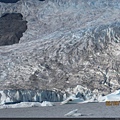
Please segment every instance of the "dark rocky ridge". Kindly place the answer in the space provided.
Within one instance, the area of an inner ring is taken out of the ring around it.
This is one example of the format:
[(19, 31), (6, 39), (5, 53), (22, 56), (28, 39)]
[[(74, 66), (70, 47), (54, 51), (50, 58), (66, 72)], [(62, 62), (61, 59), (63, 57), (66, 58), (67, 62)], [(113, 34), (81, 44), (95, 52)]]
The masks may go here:
[(11, 45), (19, 42), (20, 38), (23, 36), (23, 32), (25, 32), (27, 28), (27, 21), (21, 19), (23, 18), (22, 14), (18, 13), (6, 13), (2, 15), (0, 19), (0, 46), (9, 45)]

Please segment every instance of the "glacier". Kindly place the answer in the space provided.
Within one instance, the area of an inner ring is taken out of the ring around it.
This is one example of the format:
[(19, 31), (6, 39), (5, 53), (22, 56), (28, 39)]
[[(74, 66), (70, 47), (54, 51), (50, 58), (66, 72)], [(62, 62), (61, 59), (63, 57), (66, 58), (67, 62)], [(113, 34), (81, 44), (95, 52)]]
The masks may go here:
[(40, 103), (44, 101), (57, 102), (59, 102), (63, 100), (63, 96), (64, 94), (59, 92), (51, 91), (45, 90), (47, 91), (43, 90), (3, 90), (5, 91), (0, 91), (0, 104), (11, 104), (23, 102), (40, 102)]
[[(0, 46), (0, 104), (7, 104), (21, 102), (40, 102), (44, 101), (57, 102), (61, 102), (67, 99), (69, 96), (74, 95), (74, 97), (72, 97), (72, 101), (77, 100), (83, 100), (83, 102), (98, 101), (115, 100), (119, 100), (119, 94), (113, 92), (120, 89), (120, 11), (120, 1), (116, 0), (110, 1), (112, 0), (66, 0), (47, 0), (43, 1), (35, 0), (33, 3), (33, 0), (21, 0), (16, 3), (0, 3), (0, 17), (7, 13), (21, 13), (23, 16), (23, 20), (27, 21), (27, 30), (23, 34), (18, 44), (16, 44), (5, 46)], [(58, 91), (54, 92), (54, 89)]]

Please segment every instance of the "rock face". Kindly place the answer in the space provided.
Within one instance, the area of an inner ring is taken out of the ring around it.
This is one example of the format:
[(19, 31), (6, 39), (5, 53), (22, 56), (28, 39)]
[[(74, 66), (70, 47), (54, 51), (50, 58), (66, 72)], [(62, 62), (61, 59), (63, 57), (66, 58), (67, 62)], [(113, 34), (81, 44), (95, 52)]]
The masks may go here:
[(120, 88), (120, 11), (120, 1), (116, 0), (112, 1), (108, 0), (50, 0), (41, 1), (35, 0), (33, 3), (33, 0), (22, 0), (18, 2), (13, 4), (6, 4), (0, 3), (0, 15), (1, 15), (7, 12), (16, 12), (22, 14), (24, 20), (28, 21), (27, 25), (28, 28), (21, 39), (20, 39), (19, 43), (11, 46), (0, 46), (0, 90), (9, 89), (35, 89), (52, 90), (53, 88), (57, 89), (61, 91), (66, 91), (67, 88), (72, 88), (78, 85), (83, 85), (81, 86), (86, 87), (92, 91), (96, 91), (102, 94), (107, 94), (115, 90)]
[(23, 34), (23, 32), (25, 32), (27, 28), (27, 22), (22, 20), (22, 16), (23, 17), (20, 13), (5, 13), (7, 14), (3, 14), (0, 19), (0, 46), (8, 45), (12, 45), (13, 44), (18, 43)]

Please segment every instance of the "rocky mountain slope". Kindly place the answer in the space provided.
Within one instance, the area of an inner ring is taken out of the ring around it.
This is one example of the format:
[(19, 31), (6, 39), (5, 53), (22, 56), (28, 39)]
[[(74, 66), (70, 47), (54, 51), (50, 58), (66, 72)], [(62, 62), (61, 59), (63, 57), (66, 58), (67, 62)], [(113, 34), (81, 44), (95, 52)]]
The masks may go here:
[(54, 0), (47, 0), (43, 1), (35, 0), (33, 3), (33, 0), (21, 0), (16, 3), (11, 3), (7, 4), (3, 3), (0, 3), (0, 16), (6, 13), (21, 13), (23, 16), (23, 20), (27, 20), (27, 29), (20, 40), (18, 44), (16, 44), (5, 46), (0, 46), (0, 90), (9, 89), (34, 89), (51, 90), (56, 89), (60, 91), (66, 91), (70, 88), (74, 88), (75, 86), (80, 85), (86, 87), (92, 91), (95, 91), (100, 94), (107, 94), (115, 90), (120, 88), (120, 0)]

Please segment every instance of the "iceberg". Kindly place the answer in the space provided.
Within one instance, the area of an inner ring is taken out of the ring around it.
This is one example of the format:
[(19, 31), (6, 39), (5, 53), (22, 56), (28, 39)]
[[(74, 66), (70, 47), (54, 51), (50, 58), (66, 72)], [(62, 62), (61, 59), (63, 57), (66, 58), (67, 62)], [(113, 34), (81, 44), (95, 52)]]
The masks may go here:
[(19, 102), (21, 103), (11, 104), (5, 105), (7, 104), (0, 105), (0, 109), (7, 108), (19, 108), (32, 107), (40, 107), (41, 105), (41, 103), (39, 102)]
[(51, 102), (47, 101), (43, 101), (41, 104), (41, 106), (53, 106), (55, 105)]
[(61, 102), (61, 105), (66, 104), (73, 104), (85, 101), (82, 99), (84, 98), (78, 98), (74, 95), (72, 95), (65, 100)]
[(64, 116), (68, 117), (69, 116), (77, 117), (82, 116), (90, 116), (94, 114), (91, 113), (87, 114), (77, 113), (78, 111), (78, 109), (74, 109), (76, 110), (73, 110), (64, 115)]
[(42, 103), (38, 102), (22, 102), (14, 104), (2, 104), (0, 105), (0, 109), (9, 108), (19, 108), (32, 107), (39, 107), (43, 106), (41, 107), (46, 106), (53, 106), (55, 105), (51, 102), (47, 101), (43, 101)]
[(99, 103), (100, 102), (113, 101), (120, 101), (120, 90), (116, 90), (116, 91), (112, 93), (105, 96), (99, 96), (98, 98)]

